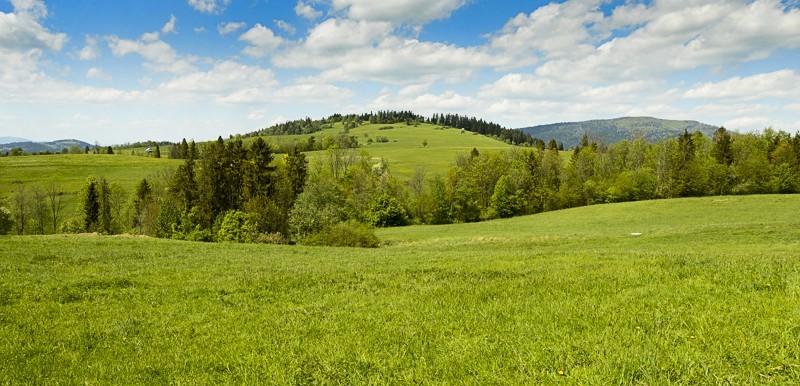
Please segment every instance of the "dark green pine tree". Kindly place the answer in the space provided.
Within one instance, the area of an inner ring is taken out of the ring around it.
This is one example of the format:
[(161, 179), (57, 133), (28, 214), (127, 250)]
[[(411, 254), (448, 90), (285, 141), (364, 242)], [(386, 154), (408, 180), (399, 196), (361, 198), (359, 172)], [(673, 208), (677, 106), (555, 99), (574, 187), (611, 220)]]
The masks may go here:
[(712, 154), (718, 163), (729, 167), (733, 162), (734, 158), (732, 145), (733, 141), (731, 135), (724, 127), (720, 127), (715, 133), (713, 137), (713, 141)]
[(160, 148), (158, 144), (156, 144), (154, 154), (154, 158), (161, 158)]
[(98, 221), (100, 213), (100, 203), (99, 198), (100, 194), (97, 180), (92, 176), (88, 177), (83, 189), (82, 196), (82, 212), (84, 219), (84, 229), (86, 232), (90, 232), (94, 230)]
[(253, 199), (264, 200), (270, 195), (272, 188), (272, 180), (275, 167), (270, 166), (274, 158), (270, 145), (264, 141), (261, 137), (257, 137), (253, 142), (249, 151), (245, 171), (246, 192), (248, 199)]
[(297, 197), (304, 191), (307, 175), (307, 161), (304, 153), (298, 151), (297, 147), (291, 147), (284, 158), (286, 174), (290, 188), (290, 199), (288, 203), (289, 208), (293, 205)]

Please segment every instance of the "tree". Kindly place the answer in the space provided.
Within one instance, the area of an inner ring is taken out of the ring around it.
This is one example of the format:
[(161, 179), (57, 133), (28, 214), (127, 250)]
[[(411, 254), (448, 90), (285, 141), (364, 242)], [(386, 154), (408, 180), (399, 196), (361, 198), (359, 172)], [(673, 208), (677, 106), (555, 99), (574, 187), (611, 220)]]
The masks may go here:
[(33, 220), (34, 230), (36, 234), (45, 234), (45, 224), (48, 217), (47, 209), (47, 205), (45, 201), (46, 196), (45, 191), (38, 187), (35, 187), (31, 195), (29, 204), (30, 208), (31, 219)]
[(402, 207), (397, 199), (384, 193), (376, 198), (373, 202), (367, 209), (364, 214), (364, 218), (368, 224), (377, 227), (384, 227), (403, 226), (408, 224), (408, 216), (406, 210)]
[(106, 154), (113, 155), (114, 153), (113, 148), (111, 146), (107, 146), (106, 150)]
[(52, 216), (53, 232), (57, 232), (61, 212), (64, 206), (63, 202), (64, 190), (62, 186), (53, 181), (52, 181), (47, 185), (45, 192), (49, 206), (51, 215)]
[(84, 231), (89, 232), (95, 229), (99, 220), (100, 214), (100, 189), (98, 185), (98, 181), (92, 176), (89, 176), (84, 185), (81, 196), (81, 205), (84, 224)]
[(31, 197), (24, 184), (20, 184), (14, 192), (12, 204), (12, 212), (16, 234), (21, 235), (25, 234), (26, 226), (29, 220), (29, 208)]
[(153, 228), (147, 226), (149, 222), (148, 219), (152, 218), (151, 213), (151, 209), (154, 203), (154, 196), (152, 186), (146, 179), (142, 179), (136, 186), (134, 195), (133, 206), (134, 213), (132, 226), (137, 230), (139, 234), (145, 234), (145, 230)]
[(271, 189), (271, 183), (273, 178), (273, 174), (276, 168), (274, 166), (270, 166), (274, 158), (269, 144), (264, 141), (261, 137), (257, 137), (253, 142), (251, 146), (245, 168), (245, 174), (244, 176), (247, 196), (251, 199), (256, 199), (264, 201), (269, 197)]
[(154, 156), (152, 157), (160, 159), (161, 157), (160, 148), (158, 144), (157, 143), (155, 147)]
[(515, 187), (512, 184), (508, 175), (502, 175), (495, 186), (494, 193), (491, 198), (490, 209), (492, 215), (489, 217), (509, 218), (519, 214), (520, 209)]
[(14, 221), (12, 213), (8, 208), (4, 206), (0, 206), (0, 235), (5, 235), (12, 231), (14, 225)]
[(732, 144), (733, 141), (730, 134), (724, 127), (720, 127), (715, 133), (713, 137), (713, 143), (712, 154), (716, 161), (722, 165), (729, 166), (733, 163), (734, 159)]

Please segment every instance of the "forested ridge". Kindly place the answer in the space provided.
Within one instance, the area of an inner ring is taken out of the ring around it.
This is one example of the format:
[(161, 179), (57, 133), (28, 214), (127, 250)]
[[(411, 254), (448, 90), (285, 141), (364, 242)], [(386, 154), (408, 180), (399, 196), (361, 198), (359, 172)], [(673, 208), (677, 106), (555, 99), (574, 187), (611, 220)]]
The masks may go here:
[[(665, 198), (734, 194), (797, 193), (800, 189), (800, 135), (767, 129), (760, 133), (740, 134), (720, 128), (711, 136), (686, 131), (681, 136), (653, 143), (640, 138), (607, 145), (595, 142), (585, 135), (574, 151), (562, 152), (553, 140), (547, 146), (515, 147), (507, 151), (483, 151), (475, 149), (458, 157), (444, 175), (428, 174), (422, 165), (411, 178), (403, 182), (393, 176), (389, 162), (373, 163), (367, 151), (330, 142), (322, 155), (309, 162), (300, 147), (293, 147), (281, 158), (261, 136), (246, 145), (241, 138), (221, 139), (200, 145), (185, 141), (169, 150), (184, 161), (177, 169), (141, 180), (132, 194), (122, 191), (103, 178), (88, 177), (82, 192), (79, 212), (71, 218), (59, 222), (58, 205), (45, 203), (53, 195), (20, 186), (0, 212), (0, 227), (3, 233), (97, 232), (108, 234), (124, 232), (184, 240), (368, 246), (379, 245), (369, 228), (423, 224), (444, 224), (512, 217), (593, 204)], [(435, 115), (434, 122), (455, 127), (472, 124), (490, 130), (493, 126), (471, 118)], [(412, 114), (400, 113), (373, 120), (419, 120)], [(351, 116), (349, 123), (370, 122), (369, 117)]]

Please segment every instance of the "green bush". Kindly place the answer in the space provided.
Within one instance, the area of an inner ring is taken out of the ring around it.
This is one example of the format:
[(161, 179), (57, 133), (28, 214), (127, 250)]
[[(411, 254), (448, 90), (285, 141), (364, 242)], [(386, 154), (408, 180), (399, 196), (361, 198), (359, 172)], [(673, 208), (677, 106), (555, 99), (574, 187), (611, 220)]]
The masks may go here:
[(367, 223), (376, 227), (382, 227), (403, 226), (408, 224), (408, 216), (406, 211), (402, 206), (397, 199), (387, 194), (383, 194), (376, 199), (366, 210), (363, 216)]
[(11, 230), (13, 225), (13, 219), (11, 211), (5, 207), (0, 207), (0, 235), (8, 234)]
[(351, 220), (334, 225), (305, 238), (300, 241), (300, 245), (319, 246), (342, 247), (369, 248), (379, 248), (380, 241), (375, 234), (373, 229), (356, 221)]
[(254, 228), (250, 222), (247, 214), (240, 211), (230, 211), (226, 213), (217, 233), (217, 241), (222, 242), (233, 242), (240, 243), (251, 242), (255, 239), (254, 232)]

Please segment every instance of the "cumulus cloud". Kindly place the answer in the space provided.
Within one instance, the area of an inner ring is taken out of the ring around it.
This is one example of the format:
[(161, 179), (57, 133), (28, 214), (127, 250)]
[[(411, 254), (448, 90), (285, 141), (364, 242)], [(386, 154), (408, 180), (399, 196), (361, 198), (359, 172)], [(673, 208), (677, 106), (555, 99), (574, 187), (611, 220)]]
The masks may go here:
[(397, 24), (409, 23), (426, 24), (434, 20), (447, 18), (456, 10), (467, 4), (469, 0), (400, 0), (392, 1), (354, 0), (333, 0), (333, 8), (337, 10), (346, 10), (348, 18), (360, 20), (391, 22)]
[(274, 20), (274, 22), (278, 28), (282, 30), (290, 35), (295, 35), (297, 31), (295, 27), (291, 24), (283, 20)]
[(229, 4), (231, 0), (188, 0), (188, 4), (193, 8), (198, 11), (205, 13), (214, 14), (218, 14), (222, 13)]
[(243, 50), (244, 54), (252, 57), (261, 58), (268, 56), (274, 51), (283, 43), (283, 39), (275, 35), (272, 30), (260, 24), (257, 24), (238, 38), (239, 40), (248, 43), (248, 47)]
[(147, 69), (158, 72), (165, 72), (179, 74), (189, 72), (195, 70), (195, 66), (192, 63), (197, 60), (192, 57), (185, 57), (181, 56), (168, 44), (158, 38), (158, 33), (149, 33), (143, 35), (137, 40), (122, 39), (118, 37), (114, 36), (107, 37), (106, 39), (113, 55), (119, 57), (131, 54), (136, 54), (142, 57), (146, 60), (143, 66)]
[(800, 88), (800, 75), (796, 71), (787, 69), (769, 73), (755, 75), (743, 78), (738, 76), (716, 83), (705, 83), (692, 88), (685, 93), (685, 97), (695, 99), (725, 99), (748, 100), (771, 98), (786, 98), (797, 99)]
[(98, 68), (94, 67), (93, 67), (87, 70), (86, 78), (109, 82), (112, 80), (112, 76), (109, 74)]
[(46, 18), (48, 14), (47, 8), (43, 0), (9, 0), (14, 8), (14, 13), (38, 19)]
[(169, 20), (163, 27), (161, 31), (162, 33), (166, 35), (166, 34), (173, 33), (173, 34), (177, 33), (176, 27), (177, 19), (174, 15), (171, 15)]
[(78, 51), (76, 56), (83, 61), (89, 61), (94, 60), (100, 57), (100, 51), (97, 39), (91, 36), (85, 36), (86, 44), (82, 49)]
[(311, 6), (302, 1), (298, 1), (294, 9), (297, 15), (309, 20), (313, 20), (317, 19), (322, 16), (322, 12), (315, 9)]
[(217, 26), (217, 30), (220, 35), (224, 36), (235, 32), (247, 26), (247, 23), (243, 22), (224, 22), (226, 23), (221, 23)]

